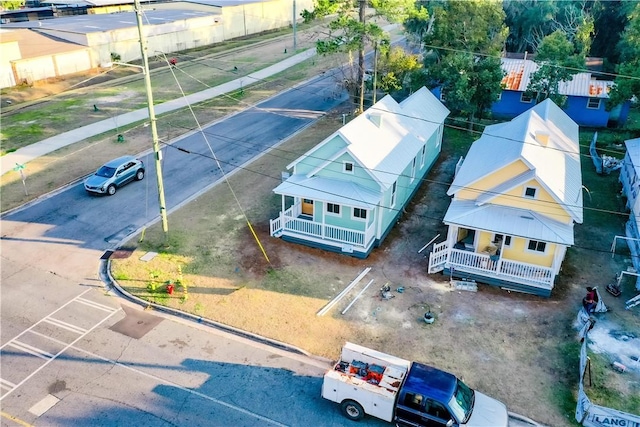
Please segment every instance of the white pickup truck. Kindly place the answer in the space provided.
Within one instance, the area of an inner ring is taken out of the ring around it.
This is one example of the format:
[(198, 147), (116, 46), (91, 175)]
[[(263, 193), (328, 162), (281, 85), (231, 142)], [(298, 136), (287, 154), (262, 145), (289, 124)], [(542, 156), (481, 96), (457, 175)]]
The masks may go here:
[(436, 426), (447, 427), (508, 427), (508, 414), (506, 406), (500, 402), (468, 387), (454, 375), (423, 364), (402, 359), (351, 343), (346, 343), (342, 350), (341, 359), (325, 374), (322, 389), (322, 397), (340, 404), (344, 415), (348, 418), (356, 421), (361, 419), (367, 414), (389, 422), (394, 422), (397, 426), (426, 427)]

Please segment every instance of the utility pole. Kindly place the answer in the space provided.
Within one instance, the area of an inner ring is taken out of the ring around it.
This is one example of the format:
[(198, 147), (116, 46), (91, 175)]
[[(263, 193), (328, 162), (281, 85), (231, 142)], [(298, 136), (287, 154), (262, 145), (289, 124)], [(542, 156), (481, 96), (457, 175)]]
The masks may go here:
[(144, 69), (143, 69), (148, 105), (149, 117), (151, 128), (157, 180), (159, 196), (159, 207), (163, 230), (165, 234), (165, 239), (168, 240), (168, 225), (163, 184), (161, 157), (161, 152), (159, 148), (159, 140), (157, 130), (152, 91), (149, 67), (146, 42), (143, 31), (142, 14), (140, 0), (134, 0), (134, 4), (137, 20), (137, 24), (139, 35), (141, 51)]
[(293, 19), (292, 23), (293, 31), (293, 54), (295, 55), (297, 50), (296, 29), (296, 0), (293, 0)]
[(373, 88), (373, 99), (372, 103), (374, 104), (376, 103), (377, 87), (377, 68), (378, 46), (378, 40), (376, 40), (374, 44), (374, 61)]
[(365, 20), (365, 12), (366, 0), (359, 0), (359, 20), (362, 25), (363, 31), (361, 38), (361, 45), (359, 49), (358, 66), (358, 77), (357, 82), (359, 89), (360, 93), (359, 106), (359, 114), (363, 113), (364, 109), (364, 91), (365, 87), (364, 80), (364, 68), (365, 32), (365, 26), (364, 28)]

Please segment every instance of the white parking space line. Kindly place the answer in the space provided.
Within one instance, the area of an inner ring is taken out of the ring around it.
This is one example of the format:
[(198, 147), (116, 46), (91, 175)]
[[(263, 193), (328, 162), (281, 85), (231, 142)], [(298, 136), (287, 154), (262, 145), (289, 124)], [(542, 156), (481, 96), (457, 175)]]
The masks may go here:
[(17, 384), (10, 390), (6, 393), (0, 396), (0, 401), (1, 401), (26, 382), (48, 365), (60, 355), (66, 351), (103, 323), (110, 318), (120, 310), (116, 310), (104, 318), (96, 324), (85, 333), (80, 336), (72, 342), (65, 346), (64, 348), (54, 355), (42, 365), (36, 369), (24, 379)]
[(10, 390), (14, 388), (15, 386), (15, 384), (9, 381), (0, 378), (0, 387), (1, 389)]
[(7, 344), (14, 348), (41, 358), (47, 360), (53, 357), (53, 354), (47, 352), (22, 342), (15, 340)]
[(75, 301), (89, 306), (93, 308), (94, 308), (108, 312), (112, 312), (115, 310), (119, 310), (90, 300), (83, 298), (81, 298), (80, 296), (75, 298)]
[[(5, 348), (9, 347), (44, 360), (44, 363), (31, 371), (24, 379), (16, 383), (0, 378), (0, 390), (4, 392), (0, 397), (0, 402), (2, 400), (35, 375), (59, 356), (103, 323), (121, 310), (121, 308), (113, 308), (87, 299), (82, 297), (93, 289), (87, 289), (76, 297), (70, 300), (54, 311), (34, 324), (0, 347), (0, 351), (6, 351)], [(97, 310), (108, 313), (108, 315), (95, 323), (91, 328), (87, 329), (58, 319), (53, 317), (74, 302), (77, 302)], [(78, 336), (70, 343), (54, 339), (47, 335), (38, 332), (33, 329), (39, 325), (44, 323), (72, 332)], [(28, 338), (28, 333), (54, 341), (62, 345), (62, 349), (54, 353), (42, 349), (24, 342), (23, 341)]]
[(87, 289), (76, 297), (70, 300), (64, 304), (44, 318), (34, 324), (30, 327), (19, 334), (11, 340), (0, 347), (0, 351), (12, 341), (16, 340), (26, 333), (28, 332), (46, 319), (58, 312), (62, 310), (66, 307), (74, 302), (78, 298), (87, 293), (93, 289)]
[(42, 321), (50, 324), (67, 330), (78, 334), (86, 333), (86, 329), (82, 328), (78, 326), (67, 323), (60, 320), (49, 317), (50, 318), (46, 318)]

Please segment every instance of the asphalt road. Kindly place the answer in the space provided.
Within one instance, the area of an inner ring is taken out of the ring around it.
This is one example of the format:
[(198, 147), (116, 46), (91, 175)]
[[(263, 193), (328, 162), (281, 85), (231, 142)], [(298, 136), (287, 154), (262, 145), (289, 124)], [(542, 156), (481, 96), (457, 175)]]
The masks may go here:
[[(112, 197), (88, 196), (79, 182), (2, 217), (0, 389), (2, 425), (186, 425), (348, 425), (336, 406), (319, 398), (321, 375), (328, 365), (311, 359), (282, 352), (217, 332), (166, 319), (156, 324), (156, 316), (135, 320), (146, 313), (107, 293), (98, 277), (99, 258), (104, 252), (159, 216), (154, 165), (148, 155), (142, 156), (148, 166), (146, 179), (124, 186)], [(206, 139), (227, 172), (239, 167), (303, 128), (346, 99), (346, 93), (334, 98), (335, 83), (331, 78), (319, 77), (239, 114), (205, 127)], [(167, 207), (170, 211), (214, 184), (221, 176), (202, 134), (193, 133), (173, 143), (185, 151), (164, 147), (163, 161)], [(137, 338), (136, 330), (149, 323), (153, 324), (147, 333)]]
[[(173, 147), (179, 147), (187, 152), (168, 147), (163, 147), (163, 171), (166, 207), (170, 211), (218, 181), (222, 176), (210, 150), (210, 146), (226, 173), (255, 158), (292, 135), (347, 99), (347, 94), (343, 92), (335, 98), (335, 82), (331, 76), (320, 76), (295, 88), (282, 93), (254, 107), (203, 128), (203, 132), (191, 133), (173, 143)], [(50, 197), (3, 217), (3, 222), (12, 222), (24, 224), (40, 224), (48, 228), (43, 238), (73, 240), (79, 247), (100, 250), (110, 248), (146, 224), (157, 219), (159, 210), (155, 166), (151, 152), (139, 157), (145, 162), (147, 169), (146, 179), (122, 187), (113, 197), (89, 197), (85, 192), (81, 182), (66, 188)], [(19, 237), (4, 233), (3, 239), (10, 239)]]

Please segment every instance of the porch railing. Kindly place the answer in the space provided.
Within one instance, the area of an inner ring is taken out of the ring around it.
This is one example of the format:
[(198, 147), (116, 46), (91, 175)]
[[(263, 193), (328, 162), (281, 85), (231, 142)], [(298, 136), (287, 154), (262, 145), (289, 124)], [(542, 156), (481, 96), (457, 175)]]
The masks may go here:
[(368, 226), (365, 231), (358, 231), (338, 226), (329, 225), (296, 217), (300, 214), (299, 208), (294, 205), (281, 214), (278, 218), (270, 220), (270, 232), (272, 236), (284, 232), (294, 235), (307, 236), (327, 241), (359, 247), (367, 250), (373, 240), (375, 227), (373, 223)]
[(442, 271), (437, 267), (446, 265), (457, 270), (525, 284), (530, 284), (548, 287), (553, 285), (554, 274), (551, 268), (506, 259), (493, 257), (486, 254), (456, 249), (449, 249), (446, 241), (436, 245), (430, 255), (429, 272)]

